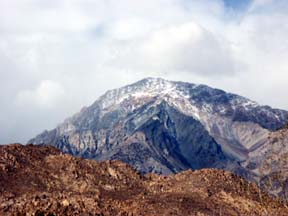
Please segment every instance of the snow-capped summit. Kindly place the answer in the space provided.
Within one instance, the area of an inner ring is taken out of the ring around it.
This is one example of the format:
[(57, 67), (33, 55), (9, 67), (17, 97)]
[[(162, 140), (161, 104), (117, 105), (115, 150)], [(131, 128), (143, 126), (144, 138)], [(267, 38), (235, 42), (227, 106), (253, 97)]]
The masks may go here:
[(65, 121), (56, 128), (50, 131), (46, 131), (29, 141), (29, 143), (40, 144), (48, 144), (58, 147), (64, 152), (79, 156), (98, 160), (119, 159), (132, 165), (143, 172), (156, 172), (167, 173), (176, 172), (190, 168), (197, 169), (207, 167), (216, 167), (234, 171), (243, 175), (247, 175), (251, 172), (238, 164), (244, 164), (257, 151), (263, 151), (263, 146), (268, 136), (269, 132), (281, 127), (287, 123), (288, 112), (260, 105), (246, 98), (204, 85), (199, 85), (183, 82), (170, 81), (159, 78), (146, 78), (135, 83), (124, 87), (108, 91), (91, 105)]

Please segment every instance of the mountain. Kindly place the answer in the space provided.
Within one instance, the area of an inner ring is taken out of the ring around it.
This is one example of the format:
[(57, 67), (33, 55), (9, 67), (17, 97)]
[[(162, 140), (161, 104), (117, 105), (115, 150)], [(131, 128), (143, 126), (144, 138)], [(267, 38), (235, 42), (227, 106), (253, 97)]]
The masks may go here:
[(246, 98), (204, 85), (198, 85), (189, 83), (168, 81), (160, 78), (148, 78), (133, 84), (109, 91), (102, 96), (90, 106), (82, 109), (79, 113), (68, 119), (51, 131), (45, 131), (28, 142), (40, 145), (47, 144), (59, 148), (62, 152), (85, 158), (99, 160), (120, 160), (129, 164), (144, 173), (151, 172), (167, 174), (180, 172), (187, 169), (218, 168), (228, 170), (241, 175), (249, 179), (254, 179), (259, 174), (257, 168), (251, 169), (251, 161), (258, 160), (264, 154), (268, 137), (276, 130), (288, 123), (288, 112), (280, 109), (273, 109), (268, 106), (262, 106)]
[(287, 209), (260, 191), (254, 183), (249, 183), (235, 175), (221, 170), (207, 169), (196, 171), (188, 170), (175, 175), (163, 176), (152, 174), (141, 175), (128, 165), (118, 161), (97, 162), (93, 160), (86, 160), (62, 153), (54, 147), (13, 144), (13, 145), (0, 146), (0, 215), (34, 215), (38, 216), (75, 215), (177, 215), (209, 216), (214, 215), (264, 215), (288, 215)]

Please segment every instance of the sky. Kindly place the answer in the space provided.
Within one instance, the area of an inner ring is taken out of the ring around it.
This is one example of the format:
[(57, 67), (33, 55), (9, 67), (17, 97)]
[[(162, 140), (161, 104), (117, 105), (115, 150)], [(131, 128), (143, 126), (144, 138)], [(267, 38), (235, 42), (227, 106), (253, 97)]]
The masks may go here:
[(0, 0), (0, 143), (25, 142), (46, 129), (52, 129), (68, 117), (77, 112), (84, 106), (89, 106), (107, 90), (120, 87), (146, 77), (160, 77), (170, 80), (176, 80), (194, 83), (202, 83), (247, 97), (261, 104), (288, 110), (287, 90), (288, 78), (288, 0), (136, 0)]

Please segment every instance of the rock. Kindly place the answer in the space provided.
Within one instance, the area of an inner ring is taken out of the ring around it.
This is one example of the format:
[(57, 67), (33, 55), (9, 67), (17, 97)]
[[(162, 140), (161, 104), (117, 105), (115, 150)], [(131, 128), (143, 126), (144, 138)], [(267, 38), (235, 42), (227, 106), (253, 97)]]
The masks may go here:
[(62, 201), (62, 205), (65, 207), (69, 206), (70, 202), (69, 204), (69, 201), (66, 199)]
[[(20, 166), (12, 172), (5, 170), (0, 170), (0, 188), (5, 188), (5, 192), (0, 193), (0, 215), (62, 215), (139, 215), (197, 215), (201, 216), (220, 215), (278, 215), (288, 215), (288, 210), (268, 196), (263, 192), (260, 200), (258, 187), (231, 173), (214, 169), (207, 169), (195, 171), (189, 170), (174, 175), (164, 176), (153, 174), (141, 175), (131, 167), (119, 161), (99, 162), (77, 158), (63, 154), (53, 147), (37, 146), (7, 145), (9, 146), (0, 146), (0, 157), (5, 166), (11, 163), (10, 158), (14, 158), (14, 162)], [(78, 179), (75, 178), (75, 170), (78, 174)], [(8, 156), (3, 160), (4, 155)]]
[(109, 174), (113, 177), (117, 179), (118, 177), (118, 175), (115, 170), (110, 167), (108, 167), (108, 170), (107, 170)]

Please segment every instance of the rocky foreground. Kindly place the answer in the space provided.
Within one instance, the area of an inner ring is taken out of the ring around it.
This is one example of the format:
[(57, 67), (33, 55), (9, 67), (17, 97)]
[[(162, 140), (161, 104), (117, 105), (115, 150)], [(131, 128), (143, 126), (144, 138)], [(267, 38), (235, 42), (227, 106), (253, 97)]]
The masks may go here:
[(223, 171), (211, 169), (207, 169), (196, 171), (185, 171), (175, 175), (161, 176), (155, 174), (141, 175), (128, 165), (118, 161), (97, 162), (92, 160), (86, 160), (63, 154), (54, 147), (13, 144), (13, 145), (0, 146), (0, 215), (50, 215), (154, 215), (230, 215), (264, 215), (288, 215), (288, 210), (279, 203), (273, 200), (259, 190), (255, 184), (247, 182), (243, 179), (233, 174)]

